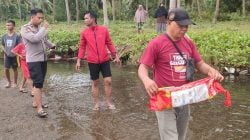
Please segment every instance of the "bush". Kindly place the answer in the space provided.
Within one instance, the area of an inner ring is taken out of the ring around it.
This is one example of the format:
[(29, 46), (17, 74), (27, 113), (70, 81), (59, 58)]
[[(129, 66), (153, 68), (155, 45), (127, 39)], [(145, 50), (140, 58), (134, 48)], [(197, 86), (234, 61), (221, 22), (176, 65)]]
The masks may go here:
[(213, 61), (217, 61), (211, 63), (217, 63), (218, 66), (223, 66), (244, 67), (250, 67), (249, 57), (250, 51), (250, 34), (240, 32), (231, 30), (225, 31), (227, 30), (222, 30), (212, 31), (210, 30), (208, 31), (196, 33), (194, 32), (190, 34), (191, 38), (194, 40), (198, 47), (200, 52), (202, 55), (206, 60), (211, 60), (213, 57)]

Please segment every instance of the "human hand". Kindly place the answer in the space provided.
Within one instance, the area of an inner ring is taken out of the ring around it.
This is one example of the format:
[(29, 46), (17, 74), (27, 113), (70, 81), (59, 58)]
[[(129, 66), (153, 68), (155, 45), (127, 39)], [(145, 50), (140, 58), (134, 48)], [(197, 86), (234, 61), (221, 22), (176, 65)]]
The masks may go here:
[(44, 21), (42, 26), (46, 28), (46, 30), (49, 26), (49, 23), (46, 21)]
[(20, 59), (22, 59), (22, 60), (26, 58), (24, 57), (20, 55), (19, 54)]
[(221, 81), (219, 82), (223, 81), (224, 77), (220, 74), (221, 73), (213, 68), (210, 68), (208, 73), (208, 77), (209, 75), (210, 77), (215, 79), (217, 81)]
[(121, 65), (121, 63), (120, 59), (118, 55), (116, 55), (115, 59), (112, 61), (115, 62), (117, 64)]
[(77, 62), (75, 68), (77, 72), (80, 72), (80, 59), (77, 59)]
[(144, 86), (147, 92), (150, 97), (154, 96), (158, 91), (158, 87), (156, 83), (154, 83), (156, 82), (149, 78), (146, 80), (144, 80)]

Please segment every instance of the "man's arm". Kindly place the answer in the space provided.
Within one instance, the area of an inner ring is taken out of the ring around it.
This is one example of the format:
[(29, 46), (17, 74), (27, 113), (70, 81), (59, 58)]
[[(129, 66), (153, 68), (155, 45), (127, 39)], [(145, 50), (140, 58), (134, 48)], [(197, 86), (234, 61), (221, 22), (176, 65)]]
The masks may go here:
[(119, 63), (120, 63), (120, 59), (117, 53), (116, 48), (115, 48), (110, 36), (109, 32), (108, 31), (107, 29), (106, 34), (106, 43), (110, 52), (111, 52), (112, 59), (114, 59), (114, 62)]
[(110, 36), (109, 32), (108, 31), (107, 29), (106, 34), (106, 44), (110, 52), (111, 52), (112, 58), (115, 58), (116, 56), (116, 48), (115, 48)]
[(48, 31), (46, 27), (41, 27), (40, 29), (36, 34), (31, 31), (32, 30), (27, 27), (22, 27), (21, 30), (21, 36), (30, 42), (34, 43), (38, 43), (39, 42), (47, 35)]
[(147, 92), (150, 97), (155, 94), (156, 94), (157, 90), (158, 92), (158, 87), (156, 83), (150, 78), (148, 74), (149, 68), (148, 66), (144, 64), (140, 64), (138, 71), (138, 75), (141, 80), (142, 81)]
[(224, 78), (217, 70), (210, 66), (202, 60), (196, 64), (197, 69), (202, 73), (208, 75), (210, 77), (216, 79), (214, 80), (222, 81)]
[(80, 41), (79, 45), (78, 54), (77, 62), (75, 67), (78, 72), (80, 69), (80, 65), (81, 59), (83, 59), (85, 54), (86, 46), (86, 40), (84, 36), (83, 31), (80, 35)]
[(44, 41), (46, 48), (53, 49), (55, 49), (55, 46), (57, 46), (48, 40), (48, 35), (46, 35), (44, 39)]

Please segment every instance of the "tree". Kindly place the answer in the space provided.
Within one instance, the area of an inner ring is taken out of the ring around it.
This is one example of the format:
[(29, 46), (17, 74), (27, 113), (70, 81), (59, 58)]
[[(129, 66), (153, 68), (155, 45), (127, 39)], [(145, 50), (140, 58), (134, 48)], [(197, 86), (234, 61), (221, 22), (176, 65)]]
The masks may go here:
[(177, 0), (176, 5), (177, 8), (180, 8), (181, 6), (181, 0)]
[(115, 14), (115, 0), (112, 0), (112, 9), (113, 21), (117, 20), (116, 19)]
[(56, 0), (53, 0), (53, 5), (52, 12), (53, 18), (53, 22), (55, 22), (56, 12)]
[(107, 26), (109, 25), (109, 22), (107, 10), (107, 4), (106, 0), (103, 0), (103, 9), (104, 21), (104, 25)]
[(198, 0), (196, 0), (197, 4), (198, 15), (200, 19), (201, 17), (201, 12), (200, 1)]
[(217, 19), (219, 15), (219, 8), (220, 0), (216, 0), (216, 5), (213, 19), (212, 23), (216, 23), (217, 21)]
[(66, 11), (67, 17), (67, 23), (70, 24), (71, 20), (71, 18), (69, 6), (68, 0), (65, 0)]
[(170, 0), (169, 10), (170, 9), (176, 8), (176, 0)]
[(19, 0), (17, 0), (18, 10), (19, 14), (19, 18), (21, 21), (22, 17), (21, 6), (21, 1)]
[(77, 0), (75, 0), (76, 4), (76, 20), (78, 23), (79, 19), (79, 12), (80, 14), (79, 5), (79, 1)]
[(246, 5), (245, 0), (242, 0), (242, 13), (243, 17), (246, 17), (246, 11), (245, 7)]

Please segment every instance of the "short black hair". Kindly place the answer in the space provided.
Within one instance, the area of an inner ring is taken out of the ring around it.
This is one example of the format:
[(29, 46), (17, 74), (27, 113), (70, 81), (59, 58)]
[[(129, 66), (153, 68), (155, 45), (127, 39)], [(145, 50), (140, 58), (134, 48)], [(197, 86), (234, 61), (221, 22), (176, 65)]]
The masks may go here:
[(95, 22), (97, 25), (97, 18), (98, 18), (97, 14), (93, 11), (87, 11), (84, 13), (84, 17), (86, 14), (89, 14), (91, 18), (95, 18)]
[(42, 13), (43, 15), (43, 10), (38, 8), (33, 8), (35, 9), (31, 9), (30, 14), (32, 16), (37, 14), (38, 13)]
[(9, 20), (5, 23), (12, 23), (13, 26), (15, 26), (15, 21), (13, 20)]

